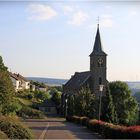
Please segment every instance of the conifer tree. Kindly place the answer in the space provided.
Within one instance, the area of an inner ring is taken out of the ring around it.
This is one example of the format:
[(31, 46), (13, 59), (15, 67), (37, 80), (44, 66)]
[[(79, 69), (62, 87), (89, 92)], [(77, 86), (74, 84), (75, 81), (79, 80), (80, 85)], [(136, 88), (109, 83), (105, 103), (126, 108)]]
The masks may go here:
[(103, 101), (102, 112), (102, 119), (105, 121), (115, 123), (116, 118), (114, 104), (113, 105), (112, 95), (111, 97), (109, 86), (107, 86), (106, 92), (106, 96), (103, 97)]

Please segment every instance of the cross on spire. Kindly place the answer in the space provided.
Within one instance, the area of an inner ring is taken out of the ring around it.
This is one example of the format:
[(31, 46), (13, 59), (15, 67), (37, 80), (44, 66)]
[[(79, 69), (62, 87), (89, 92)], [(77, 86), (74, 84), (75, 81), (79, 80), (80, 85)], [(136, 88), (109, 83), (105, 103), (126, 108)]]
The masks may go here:
[(106, 55), (106, 54), (103, 50), (100, 36), (99, 25), (99, 16), (97, 22), (98, 22), (97, 26), (98, 24), (97, 28), (97, 32), (95, 37), (95, 41), (92, 53), (91, 52), (90, 56), (97, 54), (95, 55)]
[(99, 28), (99, 15), (97, 18), (97, 24)]

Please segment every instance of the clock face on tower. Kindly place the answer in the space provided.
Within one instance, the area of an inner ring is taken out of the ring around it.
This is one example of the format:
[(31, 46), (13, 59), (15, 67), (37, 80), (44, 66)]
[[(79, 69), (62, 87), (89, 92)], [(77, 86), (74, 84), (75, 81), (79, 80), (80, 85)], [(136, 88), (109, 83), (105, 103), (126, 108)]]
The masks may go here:
[(99, 66), (102, 66), (103, 62), (103, 59), (102, 58), (98, 58), (98, 62)]

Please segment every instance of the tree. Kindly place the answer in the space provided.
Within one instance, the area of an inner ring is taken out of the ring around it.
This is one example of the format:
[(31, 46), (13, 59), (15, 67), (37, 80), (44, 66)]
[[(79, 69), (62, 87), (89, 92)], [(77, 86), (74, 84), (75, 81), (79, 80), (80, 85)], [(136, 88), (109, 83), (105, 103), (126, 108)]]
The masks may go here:
[(0, 55), (0, 71), (7, 71), (8, 68), (4, 65), (2, 57)]
[(3, 114), (11, 114), (9, 113), (14, 112), (14, 109), (10, 109), (9, 105), (10, 106), (12, 107), (11, 103), (15, 101), (12, 100), (14, 100), (13, 98), (15, 94), (14, 88), (12, 82), (10, 78), (9, 73), (7, 70), (7, 68), (4, 64), (1, 55), (0, 58), (0, 112)]
[(75, 99), (73, 94), (69, 96), (68, 97), (68, 115), (72, 115), (71, 116), (75, 114), (75, 104), (73, 103), (75, 103), (74, 99)]
[(138, 107), (138, 104), (134, 98), (134, 97), (131, 96), (131, 91), (130, 91), (128, 86), (125, 82), (117, 81), (116, 82), (112, 82), (109, 84), (110, 88), (110, 92), (112, 96), (113, 102), (116, 112), (117, 119), (118, 123), (122, 124), (126, 124), (129, 125), (134, 124), (136, 123)]
[(52, 99), (55, 103), (58, 107), (59, 106), (61, 101), (61, 93), (57, 91), (58, 92), (56, 92), (52, 95)]
[(92, 94), (88, 86), (86, 87), (84, 87), (80, 89), (77, 93), (71, 96), (70, 97), (68, 100), (68, 109), (70, 112), (70, 114), (82, 116), (91, 116), (89, 117), (93, 116), (94, 112), (92, 111), (94, 110), (93, 106), (95, 99), (95, 98), (94, 94)]
[(43, 88), (47, 88), (47, 84), (46, 86), (45, 83), (36, 81), (32, 81), (31, 79), (31, 84), (35, 85), (36, 87)]
[(113, 102), (112, 95), (110, 93), (109, 84), (106, 89), (106, 97), (105, 95), (102, 99), (103, 104), (102, 107), (102, 117), (101, 115), (102, 120), (107, 121), (105, 122), (117, 123), (117, 119), (116, 116), (117, 118), (116, 114), (115, 109)]
[(42, 101), (46, 100), (50, 98), (50, 95), (47, 93), (42, 91), (35, 91), (34, 96), (37, 100), (37, 101), (44, 102)]

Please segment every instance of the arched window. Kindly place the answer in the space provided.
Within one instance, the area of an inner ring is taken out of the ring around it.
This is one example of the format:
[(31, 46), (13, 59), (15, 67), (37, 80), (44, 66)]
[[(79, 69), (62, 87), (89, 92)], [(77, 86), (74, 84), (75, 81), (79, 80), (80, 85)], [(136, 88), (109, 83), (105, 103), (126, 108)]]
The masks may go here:
[(103, 84), (102, 83), (102, 79), (103, 78), (99, 77), (99, 85)]

